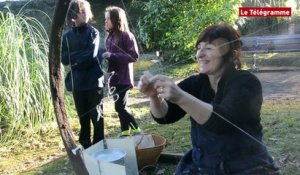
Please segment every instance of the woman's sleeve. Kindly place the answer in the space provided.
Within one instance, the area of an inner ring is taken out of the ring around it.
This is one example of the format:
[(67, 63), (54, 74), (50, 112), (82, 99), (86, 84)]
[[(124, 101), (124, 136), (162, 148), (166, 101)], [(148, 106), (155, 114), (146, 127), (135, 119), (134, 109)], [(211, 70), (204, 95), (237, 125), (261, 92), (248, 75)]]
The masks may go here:
[[(76, 49), (72, 49), (72, 37), (73, 37), (70, 31), (68, 31), (63, 35), (62, 46), (62, 62), (65, 66), (70, 65), (74, 70), (74, 65), (78, 65), (82, 57), (82, 59), (89, 57), (91, 57), (92, 54), (90, 49), (93, 47), (91, 40), (87, 37), (83, 39), (90, 41), (88, 47), (84, 48)], [(85, 36), (87, 36), (86, 34)]]
[(213, 112), (210, 118), (203, 126), (207, 129), (218, 134), (226, 132), (230, 132), (231, 130), (236, 129), (233, 124), (239, 127), (246, 125), (253, 125), (250, 127), (254, 127), (258, 125), (260, 121), (260, 113), (262, 102), (262, 89), (260, 81), (253, 75), (249, 73), (239, 76), (233, 80), (229, 81), (226, 89), (227, 89), (220, 103), (212, 103), (213, 107)]
[(137, 42), (133, 34), (129, 32), (123, 32), (122, 36), (120, 40), (122, 43), (121, 45), (124, 46), (117, 52), (113, 52), (109, 60), (110, 61), (116, 62), (120, 64), (126, 64), (130, 63), (135, 62), (137, 61), (139, 57), (139, 53), (138, 49)]

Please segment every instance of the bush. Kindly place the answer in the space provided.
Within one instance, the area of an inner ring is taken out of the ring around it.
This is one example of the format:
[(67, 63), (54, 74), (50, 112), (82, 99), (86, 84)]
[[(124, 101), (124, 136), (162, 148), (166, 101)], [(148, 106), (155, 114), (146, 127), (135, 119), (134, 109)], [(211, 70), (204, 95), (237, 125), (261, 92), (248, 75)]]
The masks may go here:
[(199, 34), (203, 29), (209, 25), (224, 22), (233, 24), (237, 18), (237, 13), (232, 13), (232, 9), (237, 9), (240, 4), (240, 1), (232, 0), (203, 1), (199, 0), (190, 0), (186, 1), (176, 0), (163, 0), (159, 1), (151, 0), (148, 2), (141, 5), (146, 15), (140, 18), (138, 24), (138, 30), (139, 28), (138, 36), (140, 40), (147, 49), (152, 50), (156, 49), (163, 50), (176, 50), (171, 56), (168, 61), (176, 61), (190, 59), (194, 58), (194, 51), (195, 53), (194, 45)]
[(0, 12), (0, 38), (1, 40), (0, 47), (0, 115), (1, 137), (1, 141), (5, 142), (14, 138), (21, 137), (29, 137), (34, 133), (39, 132), (38, 128), (44, 128), (45, 130), (47, 121), (53, 120), (53, 109), (49, 85), (48, 66), (47, 54), (48, 56), (48, 38), (47, 33), (39, 21), (34, 18), (25, 16), (21, 11), (16, 16), (8, 10), (7, 13)]

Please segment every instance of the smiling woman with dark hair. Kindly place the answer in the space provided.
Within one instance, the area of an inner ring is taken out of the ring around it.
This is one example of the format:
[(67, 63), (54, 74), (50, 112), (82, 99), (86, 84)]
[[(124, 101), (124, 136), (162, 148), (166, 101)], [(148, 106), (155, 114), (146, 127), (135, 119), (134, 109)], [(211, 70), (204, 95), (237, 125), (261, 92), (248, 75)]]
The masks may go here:
[(151, 75), (148, 71), (140, 78), (139, 87), (141, 92), (147, 95), (150, 99), (150, 110), (154, 120), (161, 124), (173, 123), (181, 119), (187, 114), (190, 116), (191, 128), (192, 149), (181, 159), (176, 171), (176, 175), (278, 175), (279, 172), (274, 163), (265, 146), (262, 142), (262, 128), (260, 114), (262, 102), (262, 89), (260, 81), (252, 74), (247, 71), (240, 70), (240, 55), (242, 43), (239, 34), (232, 26), (225, 24), (208, 26), (200, 35), (196, 43), (197, 52), (196, 56), (199, 67), (200, 73), (189, 77), (182, 81), (177, 85), (169, 77), (162, 75)]

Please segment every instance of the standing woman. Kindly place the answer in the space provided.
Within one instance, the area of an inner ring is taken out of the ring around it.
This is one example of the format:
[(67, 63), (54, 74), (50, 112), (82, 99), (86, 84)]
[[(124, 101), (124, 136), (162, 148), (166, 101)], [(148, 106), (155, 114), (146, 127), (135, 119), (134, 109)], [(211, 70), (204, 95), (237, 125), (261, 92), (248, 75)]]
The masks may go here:
[(121, 136), (128, 136), (131, 134), (137, 134), (141, 133), (141, 129), (139, 128), (137, 123), (134, 118), (126, 109), (127, 102), (128, 92), (133, 86), (133, 63), (137, 61), (139, 56), (137, 44), (136, 40), (134, 36), (129, 30), (127, 19), (126, 15), (124, 10), (118, 7), (112, 6), (108, 6), (105, 11), (105, 27), (108, 33), (106, 41), (106, 46), (107, 52), (103, 53), (103, 58), (108, 60), (108, 71), (111, 75), (108, 83), (110, 88), (114, 86), (113, 94), (115, 102), (115, 109), (118, 114), (120, 122), (121, 128)]
[[(64, 33), (62, 45), (62, 63), (66, 66), (70, 66), (71, 70), (68, 74), (65, 81), (66, 87), (68, 91), (72, 91), (74, 100), (80, 123), (81, 129), (80, 127), (79, 142), (85, 149), (98, 142), (104, 138), (104, 126), (102, 114), (102, 106), (101, 101), (103, 97), (103, 88), (100, 83), (98, 84), (103, 76), (100, 61), (97, 56), (98, 55), (100, 38), (99, 37), (99, 31), (88, 23), (91, 20), (93, 16), (89, 2), (85, 0), (76, 0), (71, 2), (66, 19), (74, 25)], [(91, 120), (94, 128), (93, 140), (91, 142)]]

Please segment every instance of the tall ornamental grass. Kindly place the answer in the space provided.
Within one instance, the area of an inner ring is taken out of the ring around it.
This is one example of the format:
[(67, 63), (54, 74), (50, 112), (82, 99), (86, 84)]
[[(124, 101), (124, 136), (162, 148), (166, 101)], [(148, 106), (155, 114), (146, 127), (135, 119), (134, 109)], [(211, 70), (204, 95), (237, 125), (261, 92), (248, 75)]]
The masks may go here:
[(8, 10), (6, 13), (0, 12), (0, 83), (0, 138), (1, 142), (5, 142), (22, 137), (29, 137), (47, 128), (47, 123), (53, 120), (53, 109), (49, 85), (48, 66), (47, 54), (48, 56), (48, 44), (49, 42), (47, 34), (41, 23), (35, 18), (26, 16), (25, 13), (20, 12), (15, 15)]

